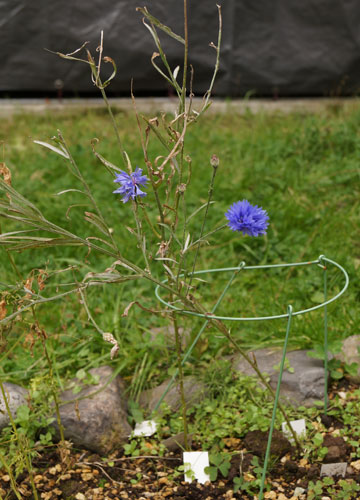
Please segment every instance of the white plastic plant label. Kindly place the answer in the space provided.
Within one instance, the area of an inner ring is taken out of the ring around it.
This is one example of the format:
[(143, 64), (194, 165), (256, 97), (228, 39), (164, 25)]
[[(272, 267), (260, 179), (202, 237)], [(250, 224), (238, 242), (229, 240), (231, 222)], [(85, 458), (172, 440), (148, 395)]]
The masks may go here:
[[(306, 435), (306, 426), (305, 419), (300, 419), (298, 420), (290, 421), (290, 424), (297, 436), (301, 437), (305, 437)], [(294, 441), (293, 437), (289, 428), (286, 422), (282, 422), (282, 431), (285, 436), (292, 442)]]
[(132, 436), (148, 437), (154, 435), (157, 429), (157, 424), (155, 421), (151, 420), (147, 420), (139, 423), (136, 423), (135, 428), (132, 433)]
[(193, 480), (197, 480), (199, 483), (203, 484), (208, 481), (210, 481), (209, 475), (205, 472), (205, 468), (209, 466), (209, 458), (207, 450), (206, 452), (183, 452), (184, 474), (184, 478), (185, 482), (191, 483)]
[(320, 477), (325, 476), (331, 477), (334, 476), (341, 476), (344, 478), (346, 474), (347, 468), (347, 463), (332, 463), (328, 464), (322, 464), (320, 473)]

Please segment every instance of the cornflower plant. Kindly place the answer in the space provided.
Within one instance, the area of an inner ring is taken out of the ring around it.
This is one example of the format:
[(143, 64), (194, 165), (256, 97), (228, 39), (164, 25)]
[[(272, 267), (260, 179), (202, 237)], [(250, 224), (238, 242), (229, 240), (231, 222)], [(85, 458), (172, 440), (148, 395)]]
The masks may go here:
[[(199, 109), (194, 109), (192, 86), (194, 74), (188, 62), (188, 0), (184, 0), (184, 36), (178, 35), (149, 13), (145, 7), (136, 9), (143, 15), (143, 23), (152, 36), (156, 49), (151, 58), (152, 65), (174, 90), (178, 100), (177, 110), (172, 118), (164, 115), (151, 119), (138, 115), (135, 96), (131, 93), (143, 156), (143, 165), (134, 167), (120, 136), (112, 109), (105, 90), (115, 76), (117, 70), (114, 60), (103, 55), (103, 33), (95, 58), (85, 44), (70, 54), (57, 53), (60, 57), (85, 64), (89, 67), (94, 85), (100, 90), (110, 117), (119, 150), (119, 165), (112, 163), (97, 151), (98, 139), (92, 140), (92, 152), (109, 173), (109, 203), (115, 203), (117, 195), (122, 201), (121, 209), (127, 218), (132, 214), (135, 226), (127, 229), (134, 235), (142, 263), (137, 255), (132, 261), (123, 256), (124, 252), (108, 224), (62, 133), (58, 131), (51, 143), (34, 141), (63, 158), (80, 187), (67, 189), (58, 194), (81, 193), (90, 208), (84, 212), (84, 218), (96, 234), (80, 235), (52, 222), (33, 204), (12, 187), (9, 170), (3, 165), (0, 187), (4, 196), (0, 200), (0, 217), (16, 222), (21, 228), (0, 235), (0, 243), (8, 250), (22, 251), (26, 249), (69, 245), (83, 247), (101, 256), (112, 259), (112, 264), (101, 272), (89, 272), (80, 280), (73, 280), (62, 293), (50, 296), (25, 286), (21, 283), (17, 285), (17, 292), (24, 292), (21, 302), (14, 312), (3, 317), (0, 324), (9, 323), (29, 308), (33, 309), (50, 301), (59, 300), (73, 293), (79, 294), (89, 320), (104, 340), (112, 344), (111, 357), (118, 355), (119, 347), (112, 333), (104, 331), (92, 314), (87, 295), (89, 288), (107, 285), (118, 285), (131, 280), (148, 280), (166, 295), (166, 306), (158, 306), (149, 312), (167, 316), (173, 327), (174, 334), (184, 430), (185, 449), (189, 448), (187, 426), (183, 368), (184, 360), (178, 319), (184, 312), (199, 315), (205, 319), (205, 324), (217, 329), (253, 368), (272, 396), (273, 391), (253, 360), (240, 345), (229, 328), (204, 306), (194, 284), (197, 261), (202, 245), (213, 235), (222, 230), (233, 230), (235, 238), (260, 237), (265, 234), (269, 223), (268, 212), (246, 200), (235, 200), (224, 216), (228, 221), (205, 233), (208, 214), (212, 207), (216, 176), (219, 170), (219, 158), (213, 154), (210, 159), (208, 200), (188, 216), (186, 208), (186, 196), (194, 171), (191, 158), (186, 151), (186, 136), (189, 128), (195, 126), (211, 104), (210, 99), (219, 65), (222, 29), (221, 7), (218, 5), (219, 28), (217, 44), (210, 43), (215, 52), (215, 67), (209, 86)], [(163, 32), (183, 46), (183, 68), (171, 68), (160, 41), (159, 31)], [(148, 145), (153, 141), (159, 142), (164, 151), (162, 155), (153, 158)], [(114, 69), (111, 75), (104, 83), (101, 77), (102, 63), (110, 63)], [(191, 234), (190, 223), (195, 215), (197, 222), (202, 215), (200, 226)], [(126, 307), (124, 315), (135, 305), (149, 311), (143, 304), (133, 302)], [(218, 305), (233, 280), (235, 273), (219, 298)], [(283, 407), (278, 405), (288, 425), (292, 429)], [(86, 52), (86, 58), (79, 57), (82, 51)], [(238, 271), (245, 264), (240, 263)], [(298, 443), (296, 434), (293, 439)], [(111, 190), (114, 198), (111, 202)]]

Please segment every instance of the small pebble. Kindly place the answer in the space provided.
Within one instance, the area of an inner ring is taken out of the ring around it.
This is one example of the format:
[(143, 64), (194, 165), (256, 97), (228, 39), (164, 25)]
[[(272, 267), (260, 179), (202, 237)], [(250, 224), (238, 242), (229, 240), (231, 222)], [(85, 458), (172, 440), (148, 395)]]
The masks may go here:
[(360, 460), (355, 461), (351, 462), (351, 467), (357, 471), (360, 471)]
[(277, 496), (276, 492), (274, 491), (269, 491), (271, 492), (266, 492), (264, 495), (264, 497), (265, 499), (276, 500)]
[(294, 491), (294, 495), (292, 496), (296, 497), (300, 497), (299, 496), (304, 494), (307, 491), (304, 488), (300, 487), (296, 487)]
[(75, 499), (78, 500), (86, 500), (86, 499), (85, 495), (81, 493), (77, 493), (75, 496)]
[(93, 474), (91, 473), (83, 473), (81, 476), (82, 480), (85, 481), (89, 481), (93, 479)]

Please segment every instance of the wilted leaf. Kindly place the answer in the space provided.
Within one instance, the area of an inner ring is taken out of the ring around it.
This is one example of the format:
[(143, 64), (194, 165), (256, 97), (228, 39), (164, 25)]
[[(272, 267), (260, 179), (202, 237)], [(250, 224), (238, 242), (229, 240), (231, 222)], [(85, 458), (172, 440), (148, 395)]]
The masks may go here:
[(6, 167), (5, 163), (1, 162), (0, 163), (0, 173), (3, 177), (6, 184), (11, 185), (11, 174), (10, 170)]
[(48, 277), (48, 273), (44, 270), (40, 269), (38, 271), (37, 283), (38, 283), (39, 290), (42, 291), (45, 287), (45, 281)]
[(2, 299), (0, 302), (0, 320), (4, 319), (6, 316), (6, 303), (5, 299)]

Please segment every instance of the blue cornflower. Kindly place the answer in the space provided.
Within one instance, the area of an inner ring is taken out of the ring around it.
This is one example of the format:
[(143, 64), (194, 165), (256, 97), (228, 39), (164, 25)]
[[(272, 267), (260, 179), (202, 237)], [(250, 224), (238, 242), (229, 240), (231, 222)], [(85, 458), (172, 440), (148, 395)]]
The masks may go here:
[(268, 226), (269, 217), (266, 211), (256, 205), (254, 206), (250, 204), (247, 200), (243, 200), (234, 203), (225, 214), (225, 216), (228, 220), (228, 226), (234, 231), (239, 231), (243, 233), (243, 235), (255, 236), (266, 234), (266, 230)]
[(139, 186), (145, 186), (148, 180), (146, 175), (142, 175), (142, 170), (138, 166), (133, 173), (129, 174), (122, 170), (117, 176), (114, 182), (122, 184), (121, 186), (113, 192), (123, 195), (122, 202), (126, 203), (131, 197), (134, 201), (137, 196), (142, 197), (146, 196), (148, 194), (140, 190)]

